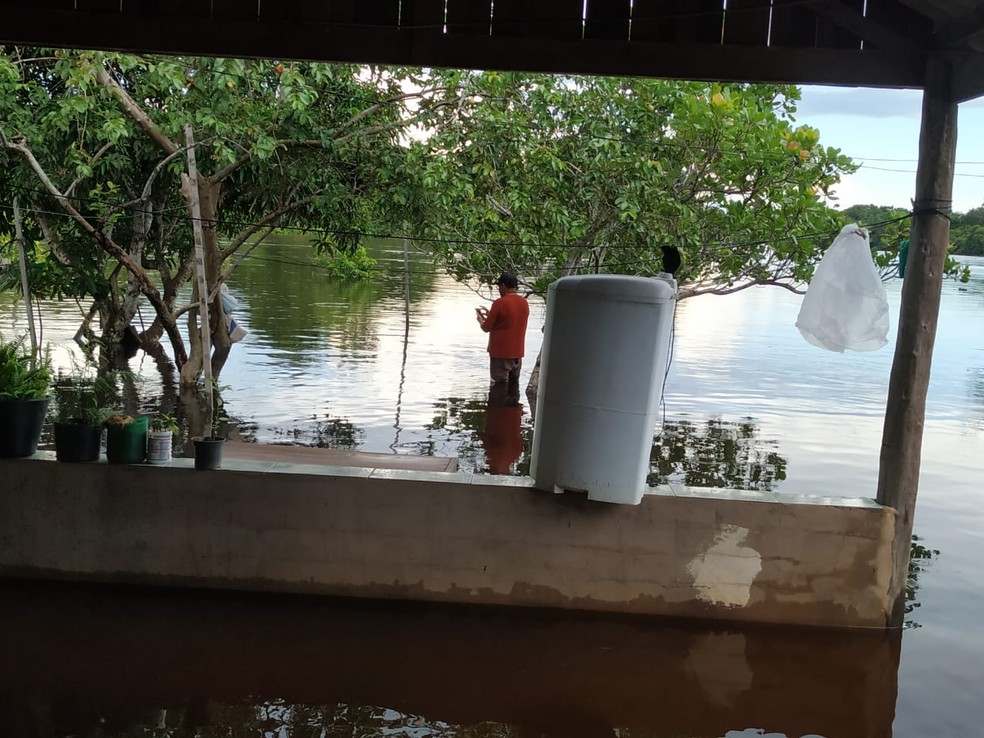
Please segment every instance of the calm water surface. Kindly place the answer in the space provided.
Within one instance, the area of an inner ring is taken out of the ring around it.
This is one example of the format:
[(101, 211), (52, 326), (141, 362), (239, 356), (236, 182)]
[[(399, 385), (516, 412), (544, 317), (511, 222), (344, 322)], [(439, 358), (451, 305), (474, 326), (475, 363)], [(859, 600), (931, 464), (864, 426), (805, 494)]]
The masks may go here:
[[(0, 592), (0, 735), (55, 736), (711, 736), (984, 736), (984, 512), (980, 492), (984, 466), (984, 260), (972, 259), (973, 279), (969, 285), (945, 284), (929, 400), (915, 532), (925, 548), (909, 627), (901, 637), (608, 620), (592, 618), (326, 603), (322, 601), (96, 592), (7, 585)], [(304, 245), (286, 241), (258, 249), (229, 282), (240, 306), (233, 315), (251, 333), (235, 347), (222, 379), (228, 408), (246, 437), (265, 442), (457, 457), (462, 468), (488, 473), (492, 416), (487, 409), (487, 358), (472, 308), (491, 298), (447, 279), (411, 253), (409, 314), (405, 311), (402, 243), (376, 244), (385, 272), (374, 284), (337, 284), (321, 276)], [(871, 354), (830, 354), (807, 344), (793, 327), (801, 298), (778, 288), (684, 301), (678, 308), (673, 359), (665, 388), (665, 421), (653, 453), (651, 482), (669, 479), (693, 485), (751, 487), (828, 496), (874, 496), (881, 430), (893, 344)], [(44, 305), (45, 338), (59, 344), (55, 359), (64, 364), (80, 314), (74, 305)], [(133, 359), (148, 412), (159, 404), (160, 380), (149, 360)], [(512, 467), (513, 474), (527, 471), (532, 422), (524, 409)], [(543, 306), (533, 300), (523, 385), (540, 344)], [(8, 296), (0, 296), (0, 332), (23, 326)], [(888, 284), (894, 334), (900, 284)]]

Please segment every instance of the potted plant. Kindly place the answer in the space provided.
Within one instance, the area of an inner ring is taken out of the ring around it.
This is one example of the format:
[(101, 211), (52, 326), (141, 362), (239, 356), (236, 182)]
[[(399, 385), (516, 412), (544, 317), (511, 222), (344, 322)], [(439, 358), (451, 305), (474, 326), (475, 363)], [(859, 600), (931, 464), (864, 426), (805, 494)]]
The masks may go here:
[(226, 438), (219, 435), (219, 427), (228, 419), (224, 411), (224, 405), (221, 395), (221, 388), (213, 381), (210, 404), (207, 408), (206, 416), (208, 435), (193, 438), (195, 453), (195, 468), (205, 470), (217, 469), (221, 468), (222, 452)]
[(85, 370), (76, 367), (71, 377), (57, 381), (55, 388), (55, 395), (57, 411), (54, 429), (56, 458), (60, 461), (71, 462), (87, 462), (99, 460), (103, 423), (108, 413), (100, 405), (99, 380), (88, 375)]
[(173, 436), (179, 433), (179, 427), (175, 418), (168, 413), (159, 413), (151, 422), (148, 435), (147, 452), (147, 461), (151, 464), (164, 464), (170, 462), (172, 455)]
[(21, 348), (22, 341), (6, 342), (0, 336), (0, 458), (23, 457), (32, 455), (36, 450), (49, 400), (48, 393), (51, 376), (50, 358), (46, 355), (37, 361)]
[(144, 417), (134, 417), (120, 413), (113, 413), (108, 416), (104, 423), (107, 431), (106, 446), (107, 462), (112, 463), (120, 463), (133, 464), (142, 463), (147, 456), (148, 434), (148, 419)]

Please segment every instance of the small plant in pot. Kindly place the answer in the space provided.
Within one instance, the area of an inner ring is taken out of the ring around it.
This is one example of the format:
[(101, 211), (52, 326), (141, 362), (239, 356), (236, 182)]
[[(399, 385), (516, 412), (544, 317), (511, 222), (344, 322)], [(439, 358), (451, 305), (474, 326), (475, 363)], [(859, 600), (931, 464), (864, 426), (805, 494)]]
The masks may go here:
[(100, 446), (103, 424), (108, 413), (100, 406), (99, 381), (78, 372), (71, 377), (60, 381), (56, 384), (55, 393), (57, 412), (54, 430), (56, 458), (60, 461), (71, 462), (89, 462), (98, 460), (100, 453)]
[(112, 413), (105, 419), (105, 425), (107, 432), (106, 449), (107, 461), (111, 463), (122, 463), (133, 464), (142, 463), (147, 456), (148, 434), (148, 419), (144, 417), (135, 417), (121, 413)]
[(22, 341), (7, 342), (0, 336), (0, 458), (24, 457), (32, 455), (36, 450), (49, 400), (48, 393), (51, 377), (50, 356), (35, 358), (22, 347)]
[(206, 416), (208, 435), (197, 437), (192, 439), (195, 451), (195, 468), (203, 470), (217, 469), (221, 468), (222, 453), (226, 437), (218, 435), (221, 426), (228, 418), (224, 411), (224, 405), (221, 395), (222, 388), (213, 380), (211, 395), (211, 402), (207, 408)]
[(175, 418), (168, 413), (159, 413), (151, 422), (148, 436), (147, 451), (147, 461), (151, 464), (165, 464), (171, 461), (172, 455), (173, 437), (179, 433), (179, 427)]

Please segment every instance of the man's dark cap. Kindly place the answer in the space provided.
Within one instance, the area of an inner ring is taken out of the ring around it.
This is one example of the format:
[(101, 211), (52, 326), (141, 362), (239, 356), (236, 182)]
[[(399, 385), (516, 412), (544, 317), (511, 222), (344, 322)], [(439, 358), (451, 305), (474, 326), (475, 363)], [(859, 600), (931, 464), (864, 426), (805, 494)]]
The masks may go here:
[(516, 289), (518, 286), (518, 280), (513, 274), (506, 272), (502, 272), (496, 284), (504, 286), (511, 289)]

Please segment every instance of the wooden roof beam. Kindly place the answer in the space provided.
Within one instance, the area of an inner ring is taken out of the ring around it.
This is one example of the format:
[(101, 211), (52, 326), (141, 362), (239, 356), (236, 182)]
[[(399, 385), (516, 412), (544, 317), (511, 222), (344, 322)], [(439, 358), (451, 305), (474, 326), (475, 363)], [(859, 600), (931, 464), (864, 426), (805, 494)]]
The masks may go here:
[(45, 45), (170, 54), (258, 57), (359, 63), (622, 76), (641, 76), (674, 79), (768, 82), (906, 88), (922, 88), (926, 54), (878, 49), (835, 49), (693, 44), (687, 45), (606, 39), (554, 39), (539, 37), (498, 37), (365, 27), (337, 29), (328, 24), (309, 24), (305, 28), (288, 22), (199, 19), (192, 23), (181, 17), (137, 18), (126, 14), (85, 14), (72, 11), (41, 11), (20, 5), (9, 8), (0, 30), (0, 41), (24, 44), (41, 42)]
[(922, 45), (866, 18), (861, 14), (834, 0), (817, 0), (806, 4), (813, 12), (881, 49), (912, 53), (923, 53), (925, 50)]
[(950, 57), (954, 69), (952, 81), (951, 94), (954, 100), (959, 103), (968, 101), (984, 95), (984, 54), (976, 53), (974, 54), (961, 54)]
[(973, 37), (984, 33), (984, 5), (971, 12), (958, 18), (950, 20), (937, 29), (933, 36), (938, 49), (950, 49), (960, 47)]

